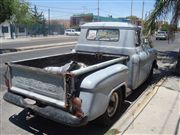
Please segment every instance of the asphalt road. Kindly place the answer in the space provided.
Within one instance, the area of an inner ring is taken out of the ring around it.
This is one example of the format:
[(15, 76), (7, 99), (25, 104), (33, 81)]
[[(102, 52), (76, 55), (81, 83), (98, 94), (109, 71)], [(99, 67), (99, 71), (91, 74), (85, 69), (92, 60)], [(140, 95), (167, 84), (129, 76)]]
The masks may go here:
[(67, 36), (61, 35), (59, 36), (46, 37), (48, 38), (44, 37), (30, 38), (16, 39), (18, 40), (14, 39), (16, 40), (10, 39), (5, 41), (1, 41), (0, 44), (0, 49), (14, 49), (22, 47), (35, 46), (39, 45), (40, 46), (45, 46), (49, 44), (54, 44), (68, 42), (76, 41), (78, 40), (78, 36)]
[(177, 33), (174, 41), (170, 40), (169, 41), (167, 40), (155, 40), (153, 37), (153, 42), (154, 48), (161, 52), (173, 51), (176, 52), (180, 49), (180, 33), (178, 33), (178, 35)]
[[(42, 135), (46, 134), (51, 135), (56, 135), (63, 134), (70, 135), (75, 134), (82, 135), (86, 134), (87, 135), (100, 135), (104, 134), (108, 129), (109, 131), (109, 127), (103, 127), (99, 125), (95, 122), (92, 122), (85, 126), (80, 128), (76, 128), (68, 127), (40, 117), (35, 116), (27, 116), (27, 110), (25, 110), (16, 106), (10, 104), (2, 100), (2, 97), (5, 91), (5, 88), (2, 84), (1, 88), (1, 102), (0, 107), (1, 105), (0, 114), (0, 134), (23, 134), (21, 135), (29, 134), (33, 134)], [(160, 64), (160, 68), (155, 74), (152, 82), (147, 84), (142, 85), (142, 86), (135, 91), (127, 100), (124, 104), (123, 107), (124, 108), (122, 113), (127, 110), (131, 103), (135, 101), (149, 86), (155, 82), (159, 81), (162, 76), (168, 74), (173, 74), (170, 72), (166, 71), (165, 66), (167, 62), (174, 63), (175, 61), (176, 56), (179, 49), (179, 43), (180, 45), (179, 37), (176, 37), (176, 40), (172, 43), (168, 44), (168, 41), (153, 41), (154, 46), (158, 51), (158, 64)], [(18, 60), (38, 57), (50, 55), (66, 53), (66, 52), (70, 52), (73, 47), (72, 45), (72, 47), (54, 48), (48, 49), (30, 50), (23, 52), (12, 53), (6, 54), (1, 55), (1, 64), (7, 61)], [(5, 72), (4, 71), (4, 65), (2, 69), (1, 67), (1, 73)]]

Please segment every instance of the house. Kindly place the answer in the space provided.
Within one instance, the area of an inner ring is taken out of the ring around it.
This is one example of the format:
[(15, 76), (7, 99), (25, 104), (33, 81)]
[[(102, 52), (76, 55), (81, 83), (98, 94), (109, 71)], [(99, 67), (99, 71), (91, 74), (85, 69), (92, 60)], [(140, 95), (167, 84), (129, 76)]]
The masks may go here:
[(11, 27), (9, 22), (6, 21), (0, 24), (0, 38), (11, 38)]
[(26, 36), (27, 34), (27, 30), (24, 26), (20, 25), (13, 25), (11, 24), (7, 21), (6, 21), (0, 24), (0, 38), (5, 38), (3, 39), (10, 38), (13, 36), (14, 38), (17, 37), (22, 36)]
[(15, 27), (15, 29), (16, 37), (25, 36), (27, 36), (27, 28), (21, 25), (19, 25)]

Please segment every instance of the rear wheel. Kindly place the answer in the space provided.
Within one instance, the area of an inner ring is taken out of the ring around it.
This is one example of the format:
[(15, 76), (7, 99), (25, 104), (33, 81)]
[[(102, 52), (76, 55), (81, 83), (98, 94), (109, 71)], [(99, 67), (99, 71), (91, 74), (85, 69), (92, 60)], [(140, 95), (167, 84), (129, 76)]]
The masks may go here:
[(153, 64), (152, 66), (150, 72), (147, 79), (147, 82), (151, 81), (152, 79), (154, 68)]
[(112, 125), (119, 117), (121, 113), (121, 109), (123, 100), (122, 92), (116, 91), (114, 91), (111, 95), (109, 103), (105, 113), (100, 117), (100, 121), (103, 125), (108, 126)]

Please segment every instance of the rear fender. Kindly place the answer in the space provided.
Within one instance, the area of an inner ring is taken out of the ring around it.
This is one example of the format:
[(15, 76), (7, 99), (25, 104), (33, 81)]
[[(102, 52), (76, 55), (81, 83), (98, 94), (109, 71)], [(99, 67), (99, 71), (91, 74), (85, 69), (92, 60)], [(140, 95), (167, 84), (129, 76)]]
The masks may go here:
[[(82, 108), (86, 115), (87, 113), (89, 120), (92, 120), (98, 117), (104, 113), (105, 112), (109, 102), (110, 96), (114, 90), (121, 90), (120, 87), (125, 86), (126, 88), (127, 84), (128, 76), (128, 67), (122, 64), (116, 64), (114, 65), (113, 65), (95, 72), (85, 78), (84, 79), (81, 84), (80, 87), (82, 90), (80, 94), (80, 96), (83, 102), (82, 103)], [(91, 98), (86, 98), (85, 94), (89, 93)]]

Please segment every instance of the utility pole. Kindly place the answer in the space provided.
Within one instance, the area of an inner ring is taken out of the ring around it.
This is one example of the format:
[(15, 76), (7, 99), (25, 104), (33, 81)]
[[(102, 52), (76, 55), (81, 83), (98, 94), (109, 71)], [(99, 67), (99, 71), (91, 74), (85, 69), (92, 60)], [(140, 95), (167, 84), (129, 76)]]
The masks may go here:
[(143, 0), (142, 5), (142, 17), (141, 20), (142, 18), (141, 23), (142, 28), (144, 28), (144, 24), (143, 20), (144, 16), (144, 0)]
[(48, 9), (48, 33), (50, 36), (50, 9)]
[(144, 0), (143, 0), (142, 7), (142, 21), (144, 17)]
[(98, 1), (98, 6), (97, 10), (98, 20), (99, 22), (99, 0)]
[(133, 14), (133, 10), (132, 12), (133, 8), (133, 0), (131, 0), (131, 17)]

